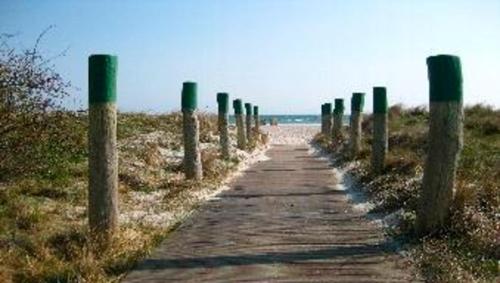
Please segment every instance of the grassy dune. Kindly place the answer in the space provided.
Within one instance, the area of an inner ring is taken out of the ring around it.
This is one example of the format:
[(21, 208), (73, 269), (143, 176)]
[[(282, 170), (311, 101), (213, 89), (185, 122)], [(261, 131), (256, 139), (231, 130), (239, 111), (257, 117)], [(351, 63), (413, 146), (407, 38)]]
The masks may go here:
[[(387, 165), (383, 174), (376, 176), (370, 173), (371, 136), (372, 120), (368, 115), (363, 123), (364, 149), (350, 173), (356, 176), (364, 186), (365, 192), (375, 205), (372, 212), (376, 212), (397, 217), (400, 223), (388, 229), (388, 233), (403, 243), (407, 243), (425, 279), (433, 282), (493, 282), (498, 274), (498, 260), (500, 256), (500, 248), (498, 240), (500, 205), (500, 111), (481, 105), (465, 108), (464, 143), (457, 174), (456, 196), (452, 210), (452, 216), (447, 227), (435, 234), (419, 240), (414, 235), (415, 213), (426, 154), (428, 123), (428, 112), (422, 108), (404, 109), (397, 104), (390, 109), (389, 118), (389, 152), (387, 158)], [(322, 136), (316, 136), (316, 142), (337, 156), (339, 166), (344, 166), (350, 163), (344, 152), (345, 144), (341, 147), (329, 145)]]
[[(58, 116), (57, 127), (37, 132), (38, 138), (27, 142), (31, 146), (29, 154), (19, 155), (13, 150), (7, 157), (10, 162), (0, 162), (0, 282), (106, 282), (118, 280), (138, 259), (144, 256), (185, 216), (200, 203), (203, 197), (214, 191), (228, 174), (236, 169), (239, 162), (247, 156), (246, 152), (235, 151), (231, 161), (222, 161), (218, 152), (216, 116), (208, 114), (200, 114), (202, 157), (205, 177), (202, 183), (185, 180), (182, 173), (181, 114), (177, 113), (156, 116), (143, 114), (120, 113), (118, 125), (120, 196), (120, 228), (110, 249), (105, 251), (98, 250), (89, 239), (86, 214), (87, 196), (87, 118), (85, 114), (79, 115), (66, 113)], [(230, 131), (231, 139), (234, 140), (234, 132)], [(22, 137), (11, 137), (12, 141)]]

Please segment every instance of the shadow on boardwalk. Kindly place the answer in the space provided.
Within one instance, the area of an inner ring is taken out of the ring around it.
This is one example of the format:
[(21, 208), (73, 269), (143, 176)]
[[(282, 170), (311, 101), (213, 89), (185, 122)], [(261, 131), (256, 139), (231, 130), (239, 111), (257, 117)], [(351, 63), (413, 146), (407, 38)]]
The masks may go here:
[[(190, 268), (210, 268), (226, 266), (251, 265), (254, 264), (265, 264), (298, 263), (302, 261), (331, 259), (338, 258), (342, 258), (348, 256), (360, 260), (365, 258), (369, 258), (374, 255), (380, 255), (381, 251), (385, 249), (383, 245), (354, 245), (350, 244), (349, 246), (341, 246), (324, 249), (294, 252), (284, 252), (266, 253), (250, 255), (219, 256), (195, 258), (173, 259), (151, 259), (145, 260), (143, 264), (136, 269), (138, 270), (151, 269)], [(343, 264), (373, 264), (378, 262), (367, 260), (369, 261), (345, 262)], [(312, 243), (308, 243), (310, 246)], [(390, 251), (390, 249), (385, 250)]]

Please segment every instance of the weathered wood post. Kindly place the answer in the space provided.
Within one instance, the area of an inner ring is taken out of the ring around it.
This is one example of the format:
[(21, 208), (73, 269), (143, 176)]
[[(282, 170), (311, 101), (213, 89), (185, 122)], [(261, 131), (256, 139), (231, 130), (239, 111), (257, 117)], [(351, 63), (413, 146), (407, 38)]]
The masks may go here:
[(250, 103), (246, 103), (244, 104), (245, 108), (245, 119), (246, 131), (247, 141), (247, 145), (249, 145), (253, 142), (252, 123), (252, 104)]
[[(352, 112), (351, 115), (349, 117), (349, 131), (350, 131), (352, 127), (352, 123), (353, 117)], [(350, 100), (351, 106), (351, 113), (352, 111), (353, 99), (353, 95)]]
[(461, 63), (459, 57), (450, 55), (440, 55), (427, 58), (428, 76), (430, 87), (430, 115), (428, 152), (424, 171), (422, 189), (419, 207), (417, 213), (417, 234), (423, 235), (434, 231), (445, 225), (450, 213), (450, 208), (454, 195), (456, 168), (463, 142), (463, 103)]
[(255, 141), (259, 142), (261, 141), (260, 124), (259, 112), (259, 108), (256, 104), (254, 107), (253, 105), (253, 112), (254, 126), (253, 133)]
[(253, 105), (253, 113), (254, 117), (255, 131), (257, 135), (260, 133), (260, 123), (259, 112), (259, 108), (256, 104), (254, 107)]
[(342, 133), (343, 120), (344, 110), (344, 100), (342, 99), (335, 99), (334, 112), (332, 136), (334, 142), (338, 142), (340, 140)]
[(372, 171), (376, 174), (380, 174), (383, 170), (385, 166), (385, 159), (388, 146), (388, 107), (386, 89), (385, 87), (373, 87), (373, 130), (372, 153)]
[(322, 104), (321, 107), (321, 133), (322, 135), (326, 135), (326, 119), (325, 114), (326, 116), (325, 109), (325, 104)]
[(186, 179), (201, 180), (202, 178), (202, 167), (200, 150), (199, 145), (199, 122), (196, 111), (197, 105), (197, 86), (195, 82), (183, 82), (182, 95), (181, 103), (183, 116), (183, 132), (184, 154), (183, 166)]
[(217, 93), (218, 111), (218, 126), (220, 142), (220, 149), (223, 159), (229, 159), (230, 157), (229, 147), (228, 124), (228, 115), (229, 101), (229, 97), (228, 93)]
[(358, 154), (361, 150), (361, 145), (362, 131), (361, 127), (362, 123), (362, 112), (364, 104), (364, 93), (353, 93), (351, 101), (351, 116), (350, 139), (350, 156), (352, 159), (356, 158)]
[(324, 116), (325, 132), (324, 134), (327, 139), (331, 139), (333, 122), (332, 117), (332, 104), (330, 103), (325, 103)]
[(233, 101), (233, 106), (234, 110), (235, 120), (237, 131), (237, 147), (242, 150), (246, 150), (246, 138), (244, 125), (243, 116), (243, 107), (241, 99), (237, 99)]
[(109, 55), (90, 55), (89, 60), (89, 174), (88, 209), (89, 226), (93, 237), (104, 245), (109, 243), (118, 224), (118, 174), (117, 125), (116, 88), (117, 64), (117, 57)]

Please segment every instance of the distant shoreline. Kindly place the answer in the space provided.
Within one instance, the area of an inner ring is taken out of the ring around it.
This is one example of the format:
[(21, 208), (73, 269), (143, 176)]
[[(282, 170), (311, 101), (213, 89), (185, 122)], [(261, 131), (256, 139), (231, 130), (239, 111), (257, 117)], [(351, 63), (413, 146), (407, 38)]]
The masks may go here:
[[(321, 115), (300, 114), (302, 115), (287, 115), (281, 114), (283, 115), (260, 115), (260, 120), (270, 125), (270, 121), (274, 119), (277, 121), (278, 125), (285, 125), (283, 124), (290, 125), (321, 125)], [(234, 125), (234, 115), (229, 115), (229, 122)], [(343, 122), (344, 120), (344, 124), (348, 123), (348, 115), (344, 115)]]
[[(279, 126), (288, 126), (292, 127), (303, 126), (308, 126), (313, 127), (311, 126), (318, 127), (322, 124), (318, 123), (283, 123), (281, 124), (276, 125)], [(272, 126), (268, 124), (267, 124), (264, 126)]]

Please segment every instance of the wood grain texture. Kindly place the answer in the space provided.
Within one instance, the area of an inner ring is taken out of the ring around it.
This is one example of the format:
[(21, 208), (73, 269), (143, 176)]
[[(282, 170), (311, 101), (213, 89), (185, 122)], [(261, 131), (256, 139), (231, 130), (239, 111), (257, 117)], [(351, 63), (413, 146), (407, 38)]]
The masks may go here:
[(362, 121), (362, 113), (358, 111), (352, 111), (351, 115), (350, 136), (349, 146), (350, 154), (351, 159), (355, 159), (361, 150), (361, 143), (362, 133), (361, 129)]
[(246, 148), (246, 136), (244, 123), (242, 114), (235, 114), (235, 118), (237, 130), (237, 147), (242, 150), (245, 150)]
[(335, 142), (338, 142), (340, 138), (341, 140), (342, 135), (343, 117), (343, 113), (344, 112), (334, 113), (333, 120), (332, 137)]
[(246, 132), (247, 142), (250, 143), (253, 141), (252, 123), (252, 116), (251, 114), (247, 114), (246, 116), (245, 114), (245, 120)]
[(323, 133), (326, 138), (331, 138), (332, 132), (332, 125), (333, 127), (332, 120), (332, 115), (330, 114), (326, 114), (322, 116), (322, 123), (324, 126), (324, 133)]
[(220, 150), (221, 154), (224, 159), (229, 159), (230, 157), (230, 148), (228, 130), (228, 117), (227, 113), (219, 112), (218, 117), (218, 126), (220, 142)]
[(184, 153), (184, 159), (183, 164), (184, 168), (184, 172), (187, 179), (201, 180), (203, 175), (202, 170), (201, 155), (199, 145), (199, 121), (195, 110), (185, 109), (183, 112), (183, 131)]
[(118, 224), (118, 157), (116, 133), (117, 123), (116, 105), (113, 103), (96, 103), (89, 106), (89, 173), (88, 206), (89, 228), (97, 236), (105, 241), (109, 240)]
[(463, 144), (463, 109), (462, 102), (451, 101), (449, 102), (431, 102), (430, 107), (429, 143), (423, 178), (422, 189), (419, 206), (417, 213), (417, 233), (424, 234), (430, 233), (444, 226), (448, 220), (453, 199), (454, 194), (456, 170), (460, 152)]
[(373, 113), (373, 135), (372, 148), (371, 165), (373, 173), (380, 174), (384, 170), (386, 154), (388, 149), (388, 117), (387, 113)]

